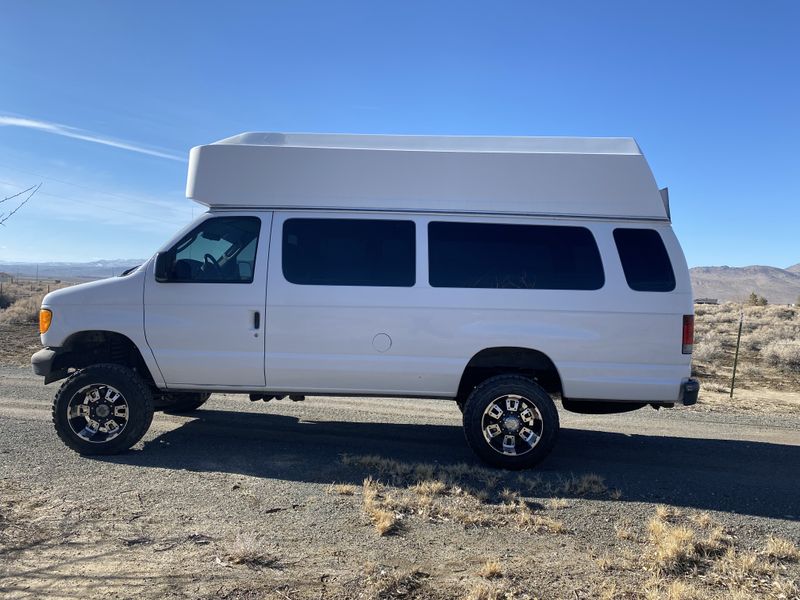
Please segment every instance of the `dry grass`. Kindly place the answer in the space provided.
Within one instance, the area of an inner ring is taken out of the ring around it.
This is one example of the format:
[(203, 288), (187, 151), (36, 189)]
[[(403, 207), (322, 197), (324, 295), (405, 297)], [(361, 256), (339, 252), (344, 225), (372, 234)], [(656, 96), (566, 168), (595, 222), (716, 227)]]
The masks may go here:
[[(773, 411), (777, 409), (795, 412), (800, 411), (800, 403), (792, 394), (800, 391), (800, 307), (770, 306), (742, 306), (733, 302), (716, 306), (696, 305), (695, 344), (692, 360), (694, 373), (701, 381), (701, 404), (711, 408), (719, 402), (749, 410)], [(742, 338), (737, 369), (737, 380), (734, 399), (724, 398), (722, 394), (729, 392), (739, 321), (740, 310), (743, 312)], [(765, 390), (779, 392), (779, 397), (770, 402), (753, 402), (747, 392), (752, 389), (762, 395)]]
[(0, 323), (34, 323), (38, 322), (39, 309), (43, 298), (46, 293), (66, 286), (66, 284), (43, 281), (36, 282), (34, 281), (18, 280), (13, 283), (7, 282), (2, 282), (2, 291), (0, 291)]
[(444, 481), (448, 485), (469, 483), (478, 484), (489, 489), (494, 489), (500, 481), (500, 477), (497, 472), (489, 468), (459, 463), (448, 465), (441, 465), (430, 463), (412, 462), (404, 462), (373, 455), (342, 455), (341, 460), (343, 464), (362, 468), (371, 471), (379, 478), (393, 484), (400, 485), (414, 484), (434, 480)]
[(648, 525), (647, 547), (640, 559), (640, 565), (654, 574), (644, 587), (644, 599), (685, 600), (719, 598), (743, 600), (753, 598), (788, 599), (797, 597), (796, 582), (786, 573), (786, 563), (797, 560), (798, 549), (790, 540), (772, 537), (767, 539), (763, 550), (759, 552), (737, 548), (732, 537), (706, 513), (696, 513), (688, 516), (668, 507), (658, 507)]
[(0, 311), (0, 323), (38, 323), (39, 311), (43, 295), (35, 296), (18, 299), (8, 306), (5, 310)]
[(685, 526), (673, 526), (655, 516), (648, 524), (649, 539), (651, 546), (651, 555), (653, 568), (659, 575), (684, 573), (692, 567), (696, 553), (695, 548), (696, 541), (694, 531)]
[(443, 496), (447, 489), (447, 484), (438, 480), (425, 480), (427, 481), (420, 482), (409, 487), (411, 491), (420, 496), (427, 497)]
[(800, 372), (800, 340), (785, 339), (772, 342), (766, 345), (762, 351), (762, 355), (765, 361), (770, 365), (787, 371), (796, 372)]
[(693, 514), (688, 517), (693, 523), (699, 527), (704, 528), (710, 527), (713, 523), (713, 521), (710, 514), (706, 512), (701, 513)]
[(617, 539), (622, 540), (627, 540), (631, 541), (636, 539), (636, 535), (631, 523), (629, 519), (624, 519), (616, 523), (614, 527)]
[(489, 583), (482, 580), (469, 589), (464, 597), (464, 600), (512, 600), (524, 597), (517, 595), (505, 585), (496, 583)]
[(270, 567), (275, 565), (279, 560), (265, 551), (263, 539), (256, 534), (250, 533), (244, 533), (236, 536), (228, 551), (227, 556), (228, 561), (233, 564), (240, 564), (255, 568), (260, 567)]
[(607, 554), (603, 554), (594, 558), (594, 562), (600, 571), (604, 572), (608, 572), (614, 570), (614, 562), (611, 557)]
[(487, 560), (479, 569), (476, 574), (485, 579), (495, 579), (503, 576), (503, 571), (502, 564), (496, 560)]
[(517, 513), (515, 519), (516, 526), (522, 530), (540, 532), (547, 532), (555, 534), (563, 534), (568, 531), (566, 525), (561, 521), (544, 516), (538, 515), (529, 510), (520, 509)]
[[(673, 508), (661, 505), (656, 508), (655, 514), (648, 524), (649, 559), (652, 568), (659, 576), (684, 574), (696, 568), (699, 564), (719, 556), (731, 547), (732, 540), (719, 525), (715, 524), (707, 513), (700, 513), (683, 520), (683, 514)], [(702, 533), (690, 527), (689, 523), (699, 524), (706, 532)]]
[(566, 508), (569, 506), (569, 502), (563, 498), (555, 497), (547, 500), (545, 504), (548, 509), (553, 510), (561, 510)]
[(715, 362), (725, 357), (726, 353), (720, 340), (700, 340), (694, 345), (692, 355), (694, 360), (706, 363), (710, 363)]
[(661, 521), (672, 521), (681, 516), (682, 513), (676, 508), (664, 505), (657, 505), (655, 511), (655, 518)]
[[(368, 473), (363, 486), (363, 505), (365, 513), (381, 535), (398, 532), (400, 522), (409, 517), (431, 523), (455, 522), (467, 528), (490, 527), (510, 527), (521, 531), (560, 534), (569, 530), (562, 521), (540, 514), (523, 497), (519, 490), (505, 487), (498, 492), (494, 488), (501, 478), (493, 472), (490, 478), (482, 467), (465, 468), (460, 465), (446, 466), (421, 463), (405, 463), (372, 456), (361, 457), (347, 456), (341, 458), (345, 464), (375, 469), (378, 473)], [(594, 475), (586, 477), (572, 477), (566, 483), (559, 481), (557, 488), (565, 487), (583, 493), (603, 488), (597, 483), (603, 481)], [(566, 506), (566, 501), (559, 498), (551, 501), (551, 507), (560, 508)], [(390, 481), (385, 483), (381, 476)]]
[(644, 600), (706, 600), (708, 597), (708, 592), (684, 581), (678, 580), (667, 582), (656, 580), (651, 580), (645, 589)]
[(382, 536), (387, 535), (396, 531), (398, 527), (398, 521), (396, 513), (392, 510), (392, 500), (381, 485), (370, 477), (363, 481), (363, 507), (365, 513), (371, 521), (376, 531)]
[(770, 536), (767, 540), (765, 553), (768, 557), (779, 561), (796, 562), (800, 561), (800, 550), (796, 544), (785, 538)]
[(575, 495), (580, 496), (605, 494), (608, 490), (603, 477), (593, 473), (589, 473), (579, 477), (571, 476), (563, 481), (558, 491), (567, 495)]
[[(387, 568), (381, 568), (376, 565), (367, 565), (364, 574), (364, 589), (362, 594), (347, 594), (346, 598), (356, 597), (378, 600), (402, 600), (418, 598), (434, 598), (439, 597), (427, 582), (429, 576), (417, 570), (394, 570)], [(294, 598), (296, 597), (283, 595), (279, 597)], [(321, 593), (320, 597), (328, 597)]]
[(731, 546), (713, 566), (712, 573), (717, 576), (719, 580), (726, 582), (729, 587), (744, 588), (749, 587), (754, 588), (765, 581), (765, 576), (771, 576), (775, 571), (775, 567), (767, 560), (753, 552), (739, 551)]
[(353, 496), (357, 492), (358, 488), (356, 485), (348, 484), (332, 484), (328, 487), (327, 492), (328, 494), (346, 496)]

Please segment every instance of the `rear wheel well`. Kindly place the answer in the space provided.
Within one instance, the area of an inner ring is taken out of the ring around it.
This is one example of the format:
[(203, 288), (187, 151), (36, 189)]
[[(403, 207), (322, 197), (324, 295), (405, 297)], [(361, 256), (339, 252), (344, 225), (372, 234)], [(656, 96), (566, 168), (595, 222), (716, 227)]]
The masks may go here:
[(54, 372), (62, 372), (65, 377), (70, 369), (81, 369), (94, 364), (107, 363), (125, 366), (134, 370), (149, 384), (155, 383), (152, 376), (137, 346), (126, 336), (115, 332), (107, 331), (84, 331), (71, 335), (62, 346), (66, 350), (56, 356), (52, 367)]
[(549, 393), (562, 393), (561, 379), (555, 366), (551, 359), (542, 352), (528, 348), (512, 347), (496, 347), (482, 350), (473, 356), (466, 366), (461, 378), (456, 399), (459, 403), (463, 403), (475, 387), (489, 378), (497, 375), (514, 374), (525, 376), (535, 381)]

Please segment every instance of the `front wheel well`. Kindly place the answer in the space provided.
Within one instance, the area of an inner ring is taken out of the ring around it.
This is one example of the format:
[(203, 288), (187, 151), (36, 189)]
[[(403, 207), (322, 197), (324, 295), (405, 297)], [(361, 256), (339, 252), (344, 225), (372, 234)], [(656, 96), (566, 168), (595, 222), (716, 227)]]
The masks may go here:
[(72, 370), (81, 369), (96, 364), (107, 363), (120, 365), (133, 369), (148, 383), (153, 384), (154, 380), (136, 344), (123, 334), (109, 331), (96, 330), (78, 332), (68, 337), (63, 346), (64, 351), (59, 353), (54, 360), (52, 370), (65, 376)]
[(482, 350), (473, 356), (465, 367), (460, 382), (456, 399), (460, 402), (465, 401), (473, 389), (489, 378), (497, 375), (514, 374), (525, 376), (535, 381), (550, 394), (562, 393), (562, 383), (558, 372), (552, 360), (544, 353), (534, 349), (518, 347), (495, 347)]

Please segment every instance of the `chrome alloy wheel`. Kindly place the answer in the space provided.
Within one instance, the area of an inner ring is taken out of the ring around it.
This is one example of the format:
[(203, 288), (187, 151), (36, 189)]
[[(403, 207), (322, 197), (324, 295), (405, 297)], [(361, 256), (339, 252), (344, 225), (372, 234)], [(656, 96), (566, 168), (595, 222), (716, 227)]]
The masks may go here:
[(126, 399), (118, 390), (111, 386), (103, 384), (92, 384), (82, 388), (71, 397), (67, 407), (67, 420), (70, 427), (76, 435), (87, 442), (96, 443), (105, 443), (112, 440), (122, 433), (128, 422), (129, 409)]
[(541, 438), (543, 430), (543, 420), (540, 412), (530, 400), (522, 396), (516, 395), (503, 395), (491, 401), (484, 411), (481, 424), (484, 437), (487, 443), (497, 452), (501, 454), (517, 456), (526, 454), (534, 448)]

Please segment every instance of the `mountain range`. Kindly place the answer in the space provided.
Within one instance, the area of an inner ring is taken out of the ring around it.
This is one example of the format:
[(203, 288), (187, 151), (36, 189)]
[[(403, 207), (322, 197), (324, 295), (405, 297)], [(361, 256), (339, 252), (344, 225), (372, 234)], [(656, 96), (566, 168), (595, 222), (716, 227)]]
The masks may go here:
[[(765, 298), (772, 304), (784, 304), (797, 302), (800, 295), (800, 263), (784, 269), (768, 266), (727, 267), (723, 266), (693, 267), (690, 272), (695, 298), (712, 298), (722, 301), (745, 301), (752, 291)], [(67, 281), (77, 281), (102, 278), (117, 275), (129, 268), (143, 263), (147, 259), (114, 259), (80, 263), (58, 262), (29, 263), (0, 261), (0, 273), (29, 278), (37, 276), (43, 279), (61, 279)]]
[(800, 296), (800, 263), (785, 269), (767, 266), (730, 267), (726, 266), (710, 267), (697, 267), (689, 269), (695, 298), (715, 298), (721, 301), (745, 301), (752, 291), (766, 298), (770, 304), (782, 304), (797, 303)]
[(32, 278), (37, 276), (41, 279), (58, 279), (66, 281), (74, 281), (98, 279), (118, 275), (127, 269), (143, 263), (147, 259), (112, 259), (87, 262), (46, 262), (36, 263), (0, 261), (0, 273), (15, 277)]

